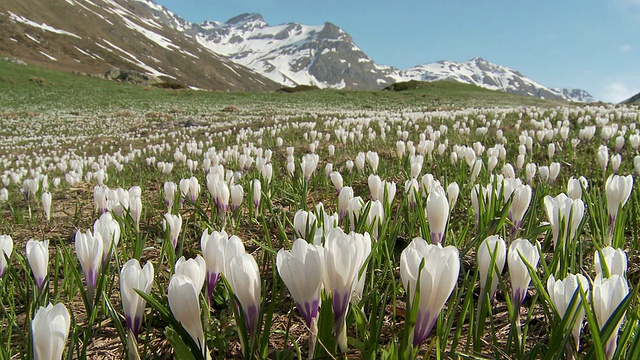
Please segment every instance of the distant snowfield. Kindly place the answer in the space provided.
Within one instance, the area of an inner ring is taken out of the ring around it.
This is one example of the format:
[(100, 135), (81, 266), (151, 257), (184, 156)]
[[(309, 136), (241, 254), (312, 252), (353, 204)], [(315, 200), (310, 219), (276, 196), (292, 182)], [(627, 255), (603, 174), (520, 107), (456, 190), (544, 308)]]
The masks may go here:
[(45, 31), (58, 34), (70, 36), (74, 37), (78, 39), (82, 39), (81, 37), (71, 32), (55, 28), (45, 23), (38, 24), (37, 22), (33, 21), (21, 16), (15, 14), (9, 11), (9, 18), (14, 21), (22, 23), (26, 25), (34, 27), (39, 28)]
[[(300, 84), (308, 84), (317, 86), (326, 87), (308, 72), (309, 64), (303, 69), (298, 71), (291, 70), (291, 65), (300, 60), (300, 53), (295, 49), (308, 41), (312, 41), (317, 37), (317, 33), (322, 30), (324, 26), (314, 26), (285, 24), (273, 26), (269, 26), (262, 22), (255, 23), (246, 28), (241, 29), (229, 24), (216, 22), (201, 25), (203, 29), (210, 29), (223, 28), (228, 32), (220, 42), (201, 33), (196, 35), (196, 39), (200, 44), (214, 52), (225, 56), (235, 62), (248, 67), (274, 81), (287, 86), (294, 86)], [(242, 37), (243, 41), (235, 42), (229, 40), (235, 37)], [(280, 35), (287, 33), (281, 40), (275, 39)], [(314, 55), (313, 50), (309, 48), (310, 56)]]

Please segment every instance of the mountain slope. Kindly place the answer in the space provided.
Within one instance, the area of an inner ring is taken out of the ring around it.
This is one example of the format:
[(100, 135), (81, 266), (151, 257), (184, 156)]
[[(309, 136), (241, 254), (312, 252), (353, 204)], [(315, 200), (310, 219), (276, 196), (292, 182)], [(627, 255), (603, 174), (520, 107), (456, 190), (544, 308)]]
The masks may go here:
[(229, 91), (265, 91), (277, 89), (279, 85), (250, 70), (206, 49), (174, 27), (165, 25), (155, 13), (165, 13), (167, 18), (175, 18), (172, 13), (150, 1), (142, 0), (32, 0), (28, 1), (0, 1), (0, 56), (16, 57), (33, 64), (60, 70), (96, 74), (103, 74), (112, 67), (141, 72), (151, 77), (157, 77), (166, 82), (176, 83), (195, 88)]
[(629, 104), (636, 103), (640, 103), (640, 93), (637, 94), (621, 102), (623, 104)]
[(324, 88), (371, 89), (380, 89), (392, 83), (413, 80), (432, 81), (449, 79), (490, 89), (549, 99), (588, 102), (594, 100), (586, 91), (577, 89), (555, 89), (544, 86), (524, 76), (515, 70), (488, 62), (480, 58), (461, 63), (446, 61), (421, 65), (404, 70), (377, 64), (362, 51), (345, 31), (330, 23), (319, 26), (310, 26), (293, 23), (271, 26), (258, 14), (242, 14), (224, 22), (210, 21), (199, 24), (171, 21), (202, 45), (275, 81), (287, 86), (304, 85), (313, 85)]
[(594, 100), (586, 91), (577, 89), (556, 89), (550, 88), (530, 79), (513, 69), (492, 63), (478, 57), (465, 62), (442, 61), (421, 65), (397, 72), (396, 79), (400, 81), (416, 80), (425, 81), (452, 80), (475, 85), (494, 90), (500, 90), (515, 94), (533, 96), (545, 99), (577, 101), (586, 102)]
[(194, 25), (186, 32), (196, 38), (199, 43), (215, 52), (226, 56), (230, 59), (254, 70), (283, 85), (292, 86), (300, 84), (334, 88), (363, 89), (375, 89), (394, 81), (389, 77), (391, 68), (378, 66), (363, 52), (354, 43), (351, 37), (336, 25), (328, 22), (320, 26), (310, 26), (293, 23), (271, 26), (267, 24), (260, 14), (242, 14), (223, 23), (212, 21)]

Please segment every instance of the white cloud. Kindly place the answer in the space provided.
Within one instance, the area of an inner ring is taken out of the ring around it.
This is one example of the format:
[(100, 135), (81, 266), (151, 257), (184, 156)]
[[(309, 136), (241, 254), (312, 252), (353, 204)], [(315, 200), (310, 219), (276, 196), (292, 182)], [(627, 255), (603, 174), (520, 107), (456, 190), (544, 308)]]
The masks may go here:
[(606, 85), (603, 89), (601, 99), (608, 102), (617, 103), (627, 99), (636, 94), (640, 92), (640, 87), (636, 84), (632, 85), (624, 82), (619, 81), (615, 81)]
[(628, 44), (622, 44), (619, 48), (620, 52), (625, 53), (631, 52), (633, 50), (633, 46)]

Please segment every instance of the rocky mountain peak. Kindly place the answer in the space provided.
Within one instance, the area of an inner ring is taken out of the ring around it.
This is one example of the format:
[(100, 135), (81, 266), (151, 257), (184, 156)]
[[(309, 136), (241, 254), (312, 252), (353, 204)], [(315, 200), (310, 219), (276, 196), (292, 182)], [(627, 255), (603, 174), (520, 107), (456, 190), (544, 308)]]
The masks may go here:
[(261, 14), (255, 13), (245, 13), (240, 15), (233, 17), (225, 22), (227, 25), (235, 27), (261, 27), (268, 26)]
[[(327, 39), (338, 40), (347, 34), (340, 28), (334, 24), (326, 21), (322, 29), (318, 34), (318, 39)], [(350, 37), (346, 40), (351, 41)]]

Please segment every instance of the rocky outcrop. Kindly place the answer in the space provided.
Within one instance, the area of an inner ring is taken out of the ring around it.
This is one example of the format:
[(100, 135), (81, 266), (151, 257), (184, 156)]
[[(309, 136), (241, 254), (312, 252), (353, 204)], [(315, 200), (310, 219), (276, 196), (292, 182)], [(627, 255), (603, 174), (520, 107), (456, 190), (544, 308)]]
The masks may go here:
[(152, 85), (163, 83), (163, 80), (158, 77), (132, 70), (124, 70), (115, 67), (108, 70), (104, 75), (105, 79), (123, 82), (127, 82), (135, 84), (147, 86)]

